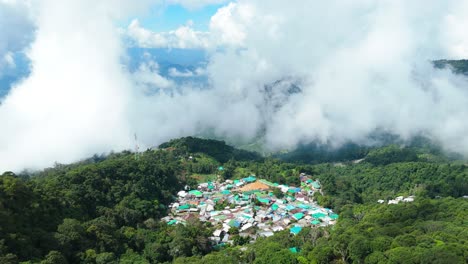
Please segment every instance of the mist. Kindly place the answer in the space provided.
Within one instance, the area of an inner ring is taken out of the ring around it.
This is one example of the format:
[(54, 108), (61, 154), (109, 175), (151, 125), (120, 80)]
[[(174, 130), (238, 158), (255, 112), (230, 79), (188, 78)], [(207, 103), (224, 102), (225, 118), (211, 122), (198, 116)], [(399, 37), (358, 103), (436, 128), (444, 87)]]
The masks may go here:
[[(156, 58), (147, 57), (136, 72), (131, 72), (121, 64), (126, 55), (126, 44), (114, 22), (141, 13), (152, 3), (144, 3), (136, 7), (131, 1), (104, 1), (96, 7), (94, 1), (40, 1), (32, 5), (34, 38), (27, 50), (32, 66), (31, 74), (13, 88), (0, 106), (0, 170), (38, 169), (60, 163), (72, 162), (95, 154), (134, 148), (133, 134), (137, 134), (141, 148), (151, 147), (169, 139), (182, 136), (206, 134), (246, 142), (262, 137), (266, 149), (273, 151), (297, 146), (302, 143), (317, 142), (338, 146), (348, 141), (367, 144), (369, 134), (377, 130), (398, 135), (404, 140), (420, 134), (440, 143), (448, 150), (468, 154), (468, 81), (466, 76), (453, 74), (449, 69), (435, 70), (431, 61), (438, 58), (459, 59), (468, 57), (468, 3), (461, 1), (430, 2), (424, 1), (330, 1), (324, 2), (298, 1), (291, 3), (275, 1), (239, 1), (227, 4), (212, 17), (208, 32), (192, 32), (185, 26), (192, 44), (201, 36), (208, 55), (206, 69), (199, 69), (208, 78), (206, 83), (185, 83), (181, 86), (160, 75)], [(171, 42), (158, 39), (158, 43), (179, 43), (170, 36)], [(150, 40), (151, 31), (145, 31), (145, 40)], [(199, 6), (195, 1), (187, 1), (190, 6)]]

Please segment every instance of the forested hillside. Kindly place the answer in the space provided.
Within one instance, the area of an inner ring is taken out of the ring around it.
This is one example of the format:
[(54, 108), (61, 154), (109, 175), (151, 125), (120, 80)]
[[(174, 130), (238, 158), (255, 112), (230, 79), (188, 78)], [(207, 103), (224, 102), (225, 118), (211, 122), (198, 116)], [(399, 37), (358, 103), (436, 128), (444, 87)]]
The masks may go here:
[[(309, 164), (303, 162), (289, 163), (272, 158), (262, 159), (256, 154), (238, 150), (219, 141), (184, 138), (161, 145), (161, 149), (146, 151), (137, 155), (127, 152), (92, 158), (83, 162), (67, 165), (58, 165), (40, 172), (17, 174), (6, 172), (0, 176), (0, 263), (248, 263), (466, 263), (468, 259), (468, 199), (462, 197), (468, 194), (468, 167), (459, 162), (454, 163), (417, 149), (389, 146), (368, 151), (360, 162)], [(185, 186), (207, 178), (236, 179), (253, 174), (273, 182), (298, 185), (300, 172), (306, 172), (321, 181), (323, 194), (316, 193), (315, 199), (323, 206), (333, 208), (340, 216), (336, 226), (324, 228), (304, 228), (296, 237), (287, 231), (282, 231), (269, 238), (259, 238), (253, 245), (239, 238), (233, 245), (220, 248), (211, 245), (208, 238), (214, 232), (212, 227), (195, 219), (187, 219), (187, 225), (168, 225), (159, 219), (167, 214), (167, 205), (174, 199), (174, 195)], [(415, 202), (397, 204), (377, 203), (378, 199), (388, 200), (400, 196), (415, 196)]]

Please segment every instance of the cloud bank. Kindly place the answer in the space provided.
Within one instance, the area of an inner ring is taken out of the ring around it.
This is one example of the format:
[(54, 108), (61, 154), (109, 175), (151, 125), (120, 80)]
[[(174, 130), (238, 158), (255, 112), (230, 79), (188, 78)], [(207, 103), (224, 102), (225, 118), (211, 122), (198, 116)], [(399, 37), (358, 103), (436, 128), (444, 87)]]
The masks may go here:
[[(430, 60), (441, 58), (468, 58), (468, 19), (468, 3), (459, 1), (430, 2), (424, 1), (329, 1), (323, 2), (299, 1), (288, 3), (281, 1), (240, 1), (221, 7), (211, 20), (209, 33), (192, 33), (189, 25), (184, 28), (186, 33), (177, 35), (177, 30), (168, 34), (147, 31), (135, 19), (126, 30), (138, 46), (153, 47), (206, 48), (209, 54), (207, 68), (199, 71), (208, 77), (208, 84), (185, 84), (181, 88), (159, 75), (157, 63), (144, 62), (136, 73), (130, 73), (121, 65), (125, 52), (121, 37), (112, 22), (119, 16), (128, 15), (126, 7), (130, 1), (116, 5), (105, 1), (96, 8), (93, 1), (70, 1), (65, 4), (46, 0), (38, 6), (36, 24), (38, 31), (29, 51), (33, 66), (30, 77), (14, 88), (0, 107), (1, 136), (0, 141), (0, 169), (42, 168), (55, 162), (70, 162), (96, 153), (131, 148), (133, 133), (137, 133), (142, 145), (149, 147), (171, 138), (202, 133), (246, 141), (263, 136), (269, 149), (291, 148), (300, 143), (315, 141), (337, 145), (349, 140), (366, 143), (368, 135), (377, 130), (397, 134), (406, 139), (421, 134), (440, 142), (448, 149), (468, 154), (468, 87), (467, 77), (454, 75), (448, 70), (433, 70)], [(191, 73), (172, 70), (172, 74), (180, 76)], [(149, 86), (159, 88), (151, 93), (146, 92)]]

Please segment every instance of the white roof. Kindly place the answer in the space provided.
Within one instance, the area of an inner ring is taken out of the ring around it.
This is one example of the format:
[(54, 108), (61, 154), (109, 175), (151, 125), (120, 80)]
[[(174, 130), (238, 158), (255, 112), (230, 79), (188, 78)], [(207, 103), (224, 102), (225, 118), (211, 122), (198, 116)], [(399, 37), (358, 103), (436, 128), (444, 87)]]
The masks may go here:
[(218, 237), (220, 236), (223, 230), (219, 229), (220, 230), (216, 230), (213, 232), (213, 236)]
[(246, 223), (248, 224), (243, 225), (241, 229), (241, 231), (243, 231), (248, 229), (253, 226), (252, 225), (251, 223)]

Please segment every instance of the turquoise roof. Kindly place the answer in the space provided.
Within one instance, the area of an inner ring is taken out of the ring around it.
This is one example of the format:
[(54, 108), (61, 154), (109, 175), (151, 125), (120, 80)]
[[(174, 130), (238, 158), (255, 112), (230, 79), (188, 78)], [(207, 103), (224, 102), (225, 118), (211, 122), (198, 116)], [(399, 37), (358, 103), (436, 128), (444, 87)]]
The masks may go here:
[(186, 204), (180, 206), (179, 205), (178, 210), (186, 210), (190, 208), (190, 205)]
[(316, 220), (314, 220), (310, 222), (312, 223), (310, 224), (316, 225), (320, 224), (320, 221)]
[(273, 204), (271, 207), (272, 210), (275, 211), (280, 207), (276, 204)]
[(299, 250), (295, 247), (291, 247), (293, 248), (289, 248), (290, 252), (295, 253), (297, 253), (301, 250)]
[(335, 220), (339, 218), (339, 215), (334, 213), (333, 213), (329, 215), (330, 218), (334, 220)]
[(250, 183), (251, 182), (255, 182), (256, 181), (256, 177), (252, 176), (250, 176), (248, 177), (243, 179), (244, 181)]
[(313, 217), (317, 219), (322, 218), (326, 216), (326, 214), (324, 213), (318, 212), (320, 213), (316, 213), (312, 214), (312, 218)]
[(201, 191), (197, 190), (192, 190), (188, 192), (190, 193), (188, 194), (191, 194), (197, 196), (203, 196), (203, 193)]
[(300, 213), (297, 213), (293, 215), (295, 219), (299, 220), (303, 218), (304, 216), (304, 214), (299, 212)]
[(264, 203), (269, 203), (270, 201), (268, 199), (262, 198), (257, 198), (259, 202)]
[(302, 230), (302, 227), (298, 226), (293, 226), (295, 227), (290, 228), (290, 232), (296, 235)]

